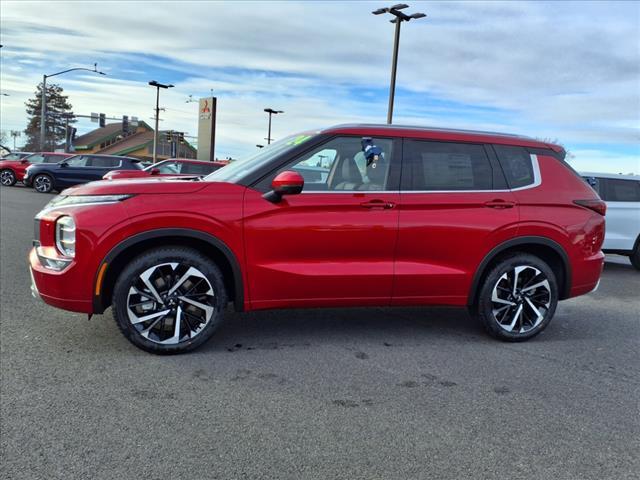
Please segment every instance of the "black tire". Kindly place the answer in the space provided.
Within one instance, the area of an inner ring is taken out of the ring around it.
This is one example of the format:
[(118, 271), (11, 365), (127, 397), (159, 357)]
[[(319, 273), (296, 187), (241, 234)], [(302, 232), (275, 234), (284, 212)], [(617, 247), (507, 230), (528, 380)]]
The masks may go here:
[[(486, 275), (480, 288), (477, 307), (475, 311), (477, 317), (490, 335), (501, 340), (512, 342), (525, 341), (535, 336), (545, 329), (554, 315), (558, 301), (558, 288), (557, 281), (552, 269), (539, 257), (524, 253), (519, 253), (502, 258)], [(513, 292), (513, 278), (517, 283), (515, 296)], [(525, 268), (516, 273), (521, 266)]]
[(3, 169), (0, 173), (0, 183), (4, 186), (11, 186), (15, 185), (16, 181), (16, 177), (14, 172), (10, 169)]
[(631, 263), (636, 270), (640, 270), (640, 241), (637, 241), (634, 249), (629, 258), (630, 258)]
[[(196, 250), (187, 247), (173, 246), (150, 250), (134, 259), (122, 270), (115, 284), (112, 301), (112, 310), (115, 321), (123, 335), (136, 346), (148, 352), (159, 354), (174, 354), (187, 352), (196, 349), (210, 338), (222, 323), (227, 302), (227, 296), (221, 271), (213, 261)], [(210, 317), (205, 309), (194, 307), (191, 302), (196, 299), (203, 306), (213, 308)], [(137, 315), (149, 316), (148, 311), (157, 316), (147, 321), (141, 321)], [(149, 284), (154, 288), (162, 303), (153, 300), (154, 296)], [(191, 266), (201, 275), (188, 276), (188, 272), (192, 272)], [(202, 293), (205, 288), (213, 294)], [(171, 296), (171, 291), (174, 287), (178, 289)], [(196, 334), (191, 322), (198, 328)], [(163, 345), (161, 341), (174, 341)], [(174, 335), (168, 339), (164, 337), (170, 334)], [(144, 283), (143, 275), (149, 283)], [(167, 309), (172, 311), (162, 315)], [(188, 291), (182, 291), (183, 285)], [(184, 299), (191, 296), (191, 301)], [(179, 281), (187, 277), (183, 283)], [(183, 320), (177, 322), (177, 317)]]
[(40, 193), (50, 193), (54, 190), (55, 186), (53, 179), (50, 175), (46, 174), (38, 174), (34, 176), (32, 181), (32, 185), (35, 190)]

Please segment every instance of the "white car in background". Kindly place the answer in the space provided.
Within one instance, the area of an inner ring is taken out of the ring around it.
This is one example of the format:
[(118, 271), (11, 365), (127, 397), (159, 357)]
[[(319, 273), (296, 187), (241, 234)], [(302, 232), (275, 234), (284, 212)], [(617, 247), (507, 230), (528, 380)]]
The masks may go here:
[(628, 256), (636, 269), (640, 270), (640, 175), (627, 175), (587, 172), (581, 172), (581, 176), (590, 184), (607, 204), (606, 219), (606, 230), (604, 243), (602, 249), (606, 253), (610, 253)]

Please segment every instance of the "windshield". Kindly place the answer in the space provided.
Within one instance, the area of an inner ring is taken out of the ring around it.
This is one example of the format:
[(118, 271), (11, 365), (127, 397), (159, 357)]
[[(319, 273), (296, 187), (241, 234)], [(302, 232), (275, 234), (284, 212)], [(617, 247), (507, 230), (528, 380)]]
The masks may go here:
[(318, 132), (306, 132), (308, 133), (298, 134), (287, 137), (269, 145), (248, 157), (232, 162), (223, 168), (217, 170), (206, 176), (203, 180), (208, 181), (235, 183), (247, 175), (255, 171), (268, 164), (272, 159), (281, 154), (296, 147), (312, 138)]

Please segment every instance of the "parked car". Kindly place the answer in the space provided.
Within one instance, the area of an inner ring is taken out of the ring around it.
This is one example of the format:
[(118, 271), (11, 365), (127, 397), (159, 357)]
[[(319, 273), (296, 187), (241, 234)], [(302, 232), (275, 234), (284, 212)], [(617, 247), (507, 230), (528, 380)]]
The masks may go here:
[(141, 170), (117, 170), (108, 172), (104, 175), (103, 179), (107, 180), (111, 179), (142, 178), (150, 176), (204, 176), (226, 165), (228, 162), (217, 161), (213, 162), (188, 159), (174, 158), (149, 165)]
[(605, 238), (603, 247), (604, 252), (627, 256), (635, 268), (640, 270), (640, 175), (624, 175), (601, 173), (583, 172), (581, 174), (607, 204), (607, 216)]
[(73, 156), (54, 164), (45, 164), (33, 165), (27, 168), (23, 181), (27, 186), (33, 186), (39, 193), (48, 193), (54, 190), (61, 190), (68, 187), (101, 179), (110, 170), (141, 170), (140, 160), (135, 158), (108, 155), (90, 154), (81, 154)]
[(39, 153), (15, 152), (3, 157), (0, 161), (0, 183), (5, 186), (12, 186), (18, 181), (22, 181), (26, 170), (30, 165), (44, 163), (56, 163), (71, 156), (71, 154), (44, 152)]
[[(467, 307), (492, 336), (508, 341), (523, 341), (540, 333), (550, 323), (559, 301), (588, 293), (597, 287), (603, 266), (604, 202), (564, 161), (563, 147), (519, 136), (490, 133), (392, 126), (346, 125), (284, 138), (243, 161), (236, 161), (199, 181), (186, 182), (171, 178), (97, 182), (71, 189), (52, 200), (36, 217), (36, 238), (29, 257), (33, 292), (50, 305), (90, 315), (103, 312), (110, 306), (121, 333), (137, 347), (160, 354), (189, 351), (204, 343), (221, 324), (228, 301), (241, 311), (277, 308), (371, 306), (444, 305)], [(307, 183), (296, 168), (319, 163), (330, 171)]]
[(33, 152), (10, 152), (1, 157), (0, 160), (20, 160), (25, 157), (33, 154)]

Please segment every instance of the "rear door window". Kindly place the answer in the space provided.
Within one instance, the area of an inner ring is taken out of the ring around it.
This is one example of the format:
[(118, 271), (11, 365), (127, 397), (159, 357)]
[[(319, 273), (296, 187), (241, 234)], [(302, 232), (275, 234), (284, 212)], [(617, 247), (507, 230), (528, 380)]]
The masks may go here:
[(185, 174), (200, 175), (204, 175), (212, 172), (211, 168), (207, 165), (198, 164), (192, 163), (183, 163), (181, 173)]
[(404, 161), (411, 172), (409, 184), (405, 189), (415, 191), (462, 191), (491, 190), (493, 186), (493, 170), (483, 145), (413, 140), (406, 140), (404, 147)]
[(96, 168), (112, 168), (120, 166), (121, 161), (119, 158), (101, 157), (91, 157), (90, 162), (88, 166)]
[(524, 187), (535, 183), (535, 176), (531, 156), (525, 148), (516, 146), (494, 145), (495, 150), (509, 186), (512, 189)]

